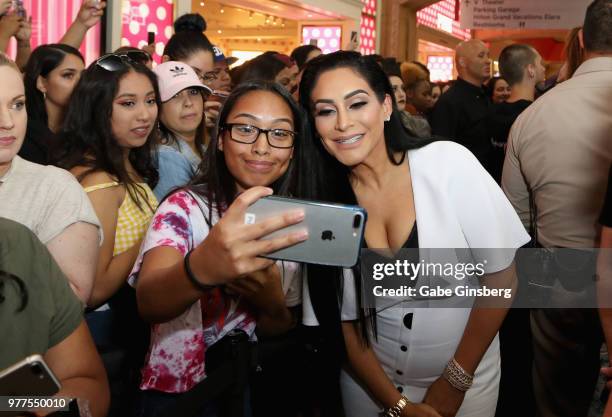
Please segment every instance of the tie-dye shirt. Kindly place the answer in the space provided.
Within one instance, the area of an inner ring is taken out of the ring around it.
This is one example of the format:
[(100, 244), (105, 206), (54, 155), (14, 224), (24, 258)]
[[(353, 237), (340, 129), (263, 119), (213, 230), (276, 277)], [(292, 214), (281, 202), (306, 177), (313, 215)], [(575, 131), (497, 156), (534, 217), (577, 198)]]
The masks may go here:
[[(203, 297), (182, 314), (169, 322), (151, 325), (151, 342), (142, 372), (141, 390), (156, 390), (168, 393), (179, 393), (186, 392), (205, 378), (205, 353), (207, 349), (233, 329), (241, 329), (253, 338), (256, 323), (254, 314), (250, 310), (247, 304), (234, 297), (228, 295), (219, 288), (204, 293)], [(135, 286), (145, 253), (152, 249), (162, 246), (175, 248), (185, 255), (188, 251), (197, 246), (206, 238), (210, 229), (205, 217), (209, 215), (208, 204), (194, 194), (184, 191), (177, 191), (166, 199), (158, 208), (152, 220), (135, 265), (130, 275), (130, 284)], [(280, 271), (288, 306), (299, 304), (301, 300), (301, 280), (299, 280), (298, 265), (294, 263), (283, 262)], [(214, 225), (219, 219), (217, 211), (213, 210), (210, 224)]]

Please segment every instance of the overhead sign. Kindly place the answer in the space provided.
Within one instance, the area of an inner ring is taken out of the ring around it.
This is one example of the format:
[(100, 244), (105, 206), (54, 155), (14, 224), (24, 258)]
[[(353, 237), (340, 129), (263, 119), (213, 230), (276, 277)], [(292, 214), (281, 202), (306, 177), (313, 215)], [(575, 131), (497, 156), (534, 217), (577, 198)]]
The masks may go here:
[(473, 29), (567, 29), (582, 25), (586, 9), (593, 0), (462, 0), (460, 4), (460, 23), (462, 28)]

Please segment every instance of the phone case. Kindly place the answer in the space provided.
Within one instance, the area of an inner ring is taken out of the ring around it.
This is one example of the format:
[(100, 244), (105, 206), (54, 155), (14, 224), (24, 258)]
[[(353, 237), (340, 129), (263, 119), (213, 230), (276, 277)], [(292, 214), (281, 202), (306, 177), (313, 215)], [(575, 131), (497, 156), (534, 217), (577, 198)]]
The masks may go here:
[(305, 241), (269, 254), (265, 257), (275, 259), (334, 266), (351, 267), (357, 263), (359, 257), (367, 215), (366, 210), (360, 207), (271, 196), (260, 199), (248, 208), (245, 215), (245, 223), (250, 224), (256, 223), (270, 217), (301, 208), (305, 213), (305, 217), (302, 222), (277, 231), (263, 238), (268, 239), (296, 231), (307, 229), (310, 237)]
[(0, 372), (0, 395), (7, 396), (51, 396), (57, 393), (60, 389), (61, 385), (50, 369), (46, 364), (40, 355), (33, 355), (26, 358), (14, 365)]

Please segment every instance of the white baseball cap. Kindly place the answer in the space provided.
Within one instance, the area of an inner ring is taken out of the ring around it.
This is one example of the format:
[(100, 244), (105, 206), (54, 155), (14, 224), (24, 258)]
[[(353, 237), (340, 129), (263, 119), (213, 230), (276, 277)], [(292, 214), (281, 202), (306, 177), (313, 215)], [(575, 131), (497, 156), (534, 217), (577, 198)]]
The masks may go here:
[(157, 76), (159, 89), (162, 103), (168, 101), (178, 93), (186, 88), (195, 87), (203, 89), (212, 94), (212, 90), (201, 82), (196, 73), (190, 66), (182, 62), (174, 61), (169, 61), (156, 66), (153, 70)]

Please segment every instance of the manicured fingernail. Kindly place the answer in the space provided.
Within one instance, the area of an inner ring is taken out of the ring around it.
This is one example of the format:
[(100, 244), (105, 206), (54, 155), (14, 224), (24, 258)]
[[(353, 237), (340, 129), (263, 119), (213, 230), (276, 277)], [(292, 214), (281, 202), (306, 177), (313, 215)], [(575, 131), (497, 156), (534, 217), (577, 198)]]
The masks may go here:
[(305, 214), (304, 212), (300, 210), (301, 211), (297, 211), (292, 214), (292, 220), (299, 221), (303, 220), (305, 216)]
[(297, 232), (296, 235), (295, 234), (297, 240), (302, 241), (307, 240), (309, 235), (307, 230), (302, 230), (304, 231)]

